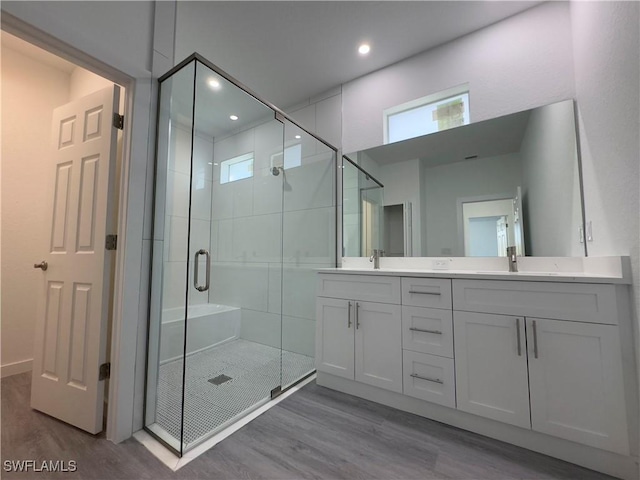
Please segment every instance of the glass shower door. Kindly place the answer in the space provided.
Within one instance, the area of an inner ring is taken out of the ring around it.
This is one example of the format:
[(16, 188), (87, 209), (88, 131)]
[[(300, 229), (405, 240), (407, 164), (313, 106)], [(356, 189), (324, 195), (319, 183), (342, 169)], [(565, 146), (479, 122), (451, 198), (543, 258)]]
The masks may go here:
[(282, 209), (283, 177), (273, 163), (282, 156), (283, 126), (271, 109), (205, 65), (197, 62), (196, 67), (189, 217), (188, 313), (185, 342), (184, 445), (189, 448), (271, 398), (272, 391), (282, 386), (281, 375), (282, 315), (280, 310), (282, 271)]

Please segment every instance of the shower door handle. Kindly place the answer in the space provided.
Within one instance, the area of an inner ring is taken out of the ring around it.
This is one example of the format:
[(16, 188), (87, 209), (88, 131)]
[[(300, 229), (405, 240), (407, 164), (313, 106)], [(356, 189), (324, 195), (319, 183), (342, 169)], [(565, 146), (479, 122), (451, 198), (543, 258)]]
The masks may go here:
[[(194, 286), (199, 292), (203, 292), (208, 290), (210, 285), (210, 253), (204, 249), (199, 249), (195, 254), (194, 265)], [(200, 255), (206, 255), (206, 267), (205, 286), (198, 286), (199, 274), (199, 264), (198, 259)]]

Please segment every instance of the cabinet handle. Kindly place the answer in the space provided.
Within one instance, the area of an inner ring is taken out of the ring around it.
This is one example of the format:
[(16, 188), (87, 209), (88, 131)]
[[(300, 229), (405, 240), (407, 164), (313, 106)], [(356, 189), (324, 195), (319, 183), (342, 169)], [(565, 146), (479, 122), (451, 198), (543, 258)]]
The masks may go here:
[(437, 334), (442, 335), (442, 331), (436, 330), (431, 330), (423, 329), (412, 327), (410, 327), (409, 330), (414, 331), (425, 333)]
[(359, 309), (360, 307), (359, 302), (355, 302), (355, 315), (356, 329), (359, 329), (360, 325), (359, 318)]
[(410, 374), (411, 377), (435, 383), (441, 384), (445, 383), (441, 380), (439, 379), (434, 379), (426, 377), (424, 377), (414, 373)]
[(351, 328), (352, 323), (351, 318), (351, 312), (352, 304), (349, 300), (348, 305), (348, 328)]
[(516, 323), (517, 343), (517, 352), (518, 356), (522, 356), (521, 336), (520, 318), (516, 318)]
[(441, 294), (442, 293), (427, 292), (419, 291), (409, 290), (408, 294), (418, 294), (429, 295), (440, 296)]
[(538, 346), (537, 331), (537, 327), (535, 319), (534, 321), (533, 319), (532, 324), (533, 330), (534, 356), (537, 360), (538, 356)]

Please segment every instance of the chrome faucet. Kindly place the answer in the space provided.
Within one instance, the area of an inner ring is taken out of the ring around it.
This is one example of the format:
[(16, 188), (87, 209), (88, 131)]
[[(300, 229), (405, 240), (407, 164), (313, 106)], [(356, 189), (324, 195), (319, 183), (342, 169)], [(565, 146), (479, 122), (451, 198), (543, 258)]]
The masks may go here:
[(514, 246), (508, 246), (507, 249), (507, 254), (509, 266), (509, 272), (518, 272), (517, 261), (516, 247)]
[(370, 256), (369, 261), (374, 263), (374, 269), (378, 269), (380, 268), (379, 261), (380, 257), (384, 256), (384, 250), (378, 249), (373, 249), (373, 254)]

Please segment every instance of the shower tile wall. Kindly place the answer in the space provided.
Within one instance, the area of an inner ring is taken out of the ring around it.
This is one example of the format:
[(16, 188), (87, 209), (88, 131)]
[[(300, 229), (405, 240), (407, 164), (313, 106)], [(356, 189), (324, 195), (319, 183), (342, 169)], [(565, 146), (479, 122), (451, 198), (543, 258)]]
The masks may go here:
[[(174, 123), (171, 130), (172, 139), (171, 144), (176, 148), (169, 153), (165, 231), (165, 239), (170, 240), (164, 251), (164, 265), (165, 271), (163, 289), (163, 309), (184, 307), (185, 295), (186, 265), (183, 259), (186, 257), (189, 214), (189, 189), (193, 187), (192, 209), (191, 242), (189, 265), (190, 276), (193, 272), (193, 253), (200, 248), (208, 249), (210, 245), (210, 229), (211, 223), (209, 207), (211, 203), (212, 183), (211, 163), (213, 159), (213, 139), (196, 134), (194, 140), (193, 165), (193, 184), (190, 177), (191, 149), (191, 130)], [(191, 304), (208, 303), (207, 293), (198, 292), (194, 287), (192, 281), (187, 281)], [(204, 262), (199, 266), (204, 269)]]
[[(214, 142), (214, 167), (211, 233), (213, 263), (210, 302), (242, 307), (241, 338), (277, 347), (284, 349), (314, 357), (315, 315), (315, 269), (334, 265), (335, 255), (333, 249), (335, 234), (332, 152), (291, 125), (285, 127), (285, 147), (302, 142), (302, 165), (275, 176), (271, 173), (272, 166), (282, 166), (282, 124), (273, 120)], [(220, 184), (220, 162), (254, 151), (254, 170), (252, 178)], [(282, 306), (282, 285), (285, 293)], [(295, 135), (301, 135), (301, 139), (295, 141)], [(280, 326), (282, 313), (282, 335)]]

